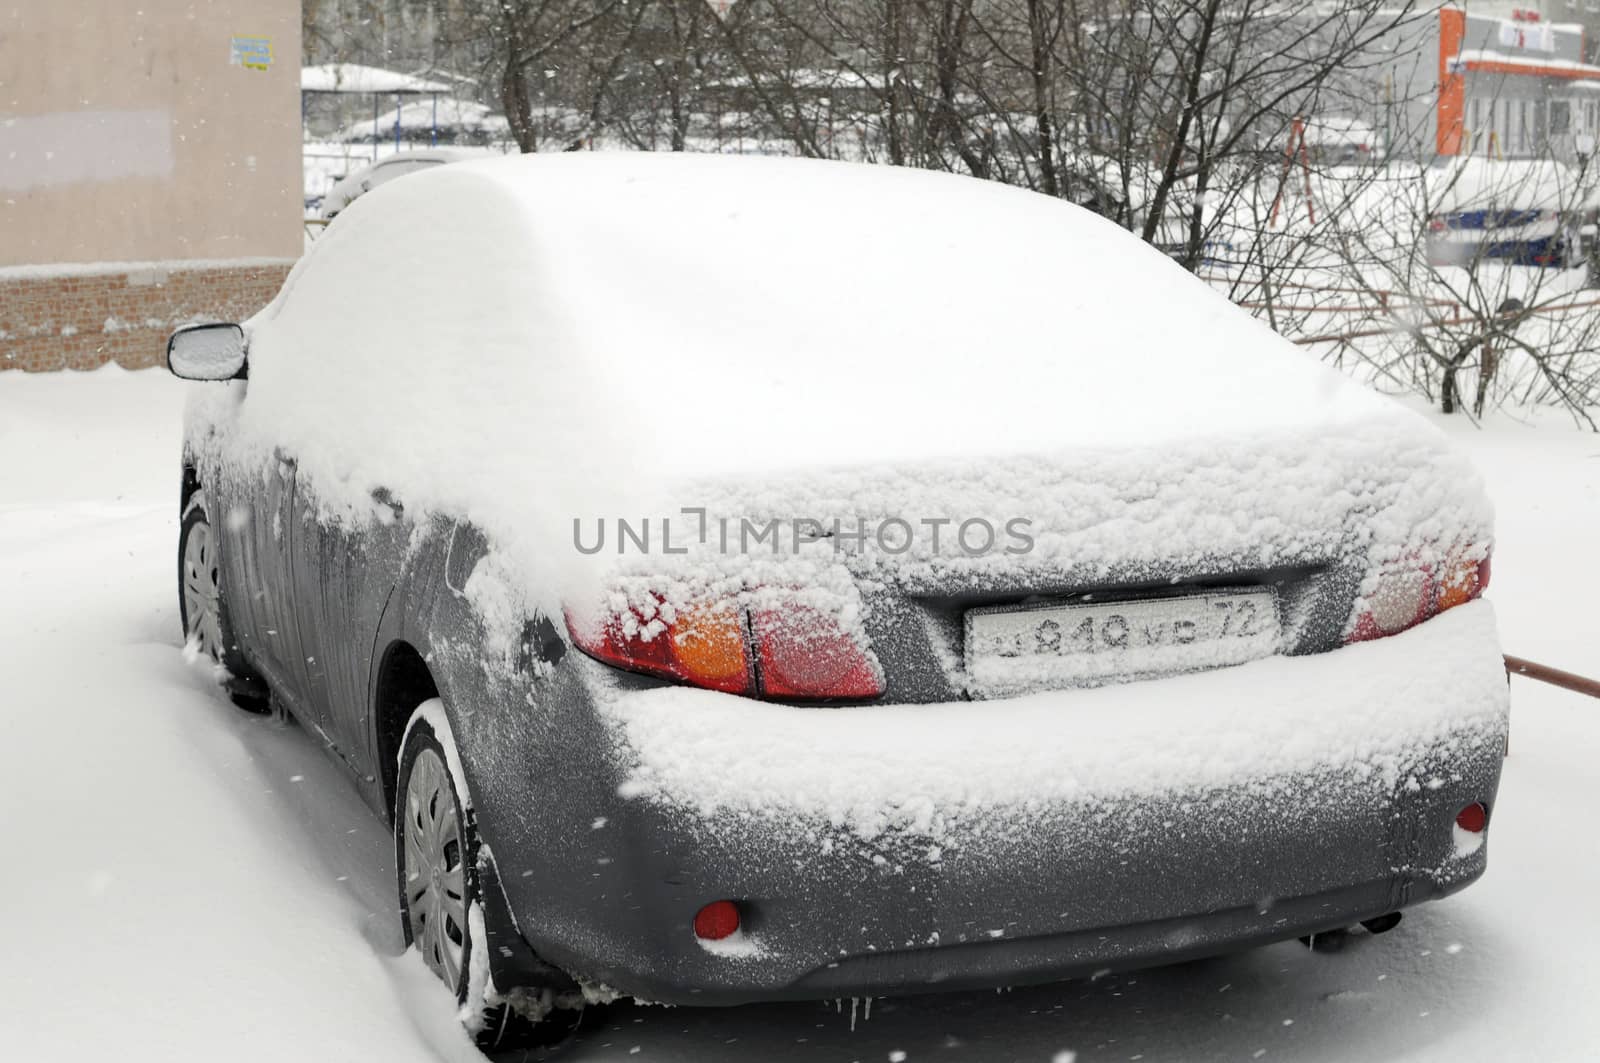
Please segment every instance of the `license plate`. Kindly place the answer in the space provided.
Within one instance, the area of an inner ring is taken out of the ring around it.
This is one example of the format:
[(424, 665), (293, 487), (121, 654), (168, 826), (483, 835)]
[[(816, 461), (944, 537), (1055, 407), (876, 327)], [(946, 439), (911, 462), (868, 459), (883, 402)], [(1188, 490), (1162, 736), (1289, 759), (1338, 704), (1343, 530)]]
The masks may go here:
[(1006, 696), (1035, 690), (1105, 684), (1229, 666), (1272, 655), (1279, 649), (1280, 628), (1275, 596), (1270, 590), (1255, 589), (1119, 602), (972, 609), (966, 613), (966, 661), (970, 692), (976, 696)]

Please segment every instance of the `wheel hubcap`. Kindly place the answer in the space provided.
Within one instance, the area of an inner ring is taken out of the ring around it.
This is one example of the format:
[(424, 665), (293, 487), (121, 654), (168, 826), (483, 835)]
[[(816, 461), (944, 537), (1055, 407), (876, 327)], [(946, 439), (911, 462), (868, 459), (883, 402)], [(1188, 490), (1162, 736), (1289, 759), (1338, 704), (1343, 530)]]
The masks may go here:
[(183, 592), (187, 624), (186, 639), (196, 643), (199, 649), (215, 658), (221, 658), (222, 647), (219, 600), (220, 572), (212, 545), (209, 524), (199, 521), (191, 527), (185, 542), (183, 561)]
[(459, 811), (449, 777), (442, 760), (433, 749), (424, 749), (415, 757), (407, 784), (403, 838), (406, 881), (407, 918), (411, 936), (427, 964), (453, 991), (458, 985), (462, 966), (466, 927), (464, 870)]

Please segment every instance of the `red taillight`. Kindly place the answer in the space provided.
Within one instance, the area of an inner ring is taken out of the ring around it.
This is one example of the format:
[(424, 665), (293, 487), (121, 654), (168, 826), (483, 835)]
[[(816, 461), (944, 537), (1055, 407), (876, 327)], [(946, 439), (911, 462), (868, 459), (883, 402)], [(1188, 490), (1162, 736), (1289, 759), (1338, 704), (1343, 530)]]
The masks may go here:
[(567, 613), (568, 630), (579, 649), (611, 665), (723, 692), (800, 699), (862, 699), (880, 696), (884, 690), (880, 667), (864, 641), (844, 629), (834, 614), (797, 602), (761, 606), (752, 615), (733, 601), (717, 601), (676, 609), (659, 602), (644, 612), (634, 608), (596, 623), (582, 623)]
[(658, 606), (647, 619), (631, 609), (627, 614), (593, 626), (576, 622), (570, 612), (567, 617), (568, 629), (576, 644), (591, 656), (627, 669), (731, 693), (748, 693), (751, 689), (751, 672), (742, 612), (731, 606), (720, 608), (704, 606), (678, 611)]
[(852, 636), (846, 633), (832, 615), (804, 605), (783, 609), (763, 609), (752, 618), (757, 642), (762, 693), (774, 697), (869, 698), (879, 696), (884, 689), (877, 669)]
[(1452, 553), (1441, 567), (1408, 559), (1385, 567), (1379, 575), (1375, 587), (1365, 595), (1350, 626), (1346, 642), (1366, 641), (1398, 633), (1448, 609), (1480, 597), (1489, 583), (1490, 561), (1488, 554), (1474, 560), (1474, 550), (1459, 550)]
[(1458, 814), (1455, 821), (1457, 827), (1471, 834), (1478, 834), (1483, 832), (1486, 826), (1487, 818), (1487, 808), (1481, 803), (1474, 803), (1466, 806)]
[(727, 900), (719, 900), (707, 904), (696, 913), (693, 922), (693, 930), (698, 939), (710, 941), (719, 941), (730, 937), (739, 930), (741, 921), (738, 907), (734, 902)]

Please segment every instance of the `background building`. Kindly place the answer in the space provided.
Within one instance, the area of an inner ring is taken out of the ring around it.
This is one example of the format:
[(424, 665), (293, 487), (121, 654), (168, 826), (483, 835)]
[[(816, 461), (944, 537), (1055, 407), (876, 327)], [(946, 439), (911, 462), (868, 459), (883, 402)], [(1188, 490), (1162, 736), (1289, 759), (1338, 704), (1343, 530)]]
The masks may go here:
[(0, 369), (88, 368), (113, 359), (126, 366), (154, 364), (170, 329), (193, 319), (246, 317), (270, 299), (303, 245), (300, 165), (300, 24), (298, 0), (15, 0), (0, 7)]
[[(1396, 155), (1421, 161), (1467, 155), (1500, 159), (1548, 158), (1569, 161), (1592, 154), (1600, 134), (1600, 66), (1586, 61), (1589, 49), (1585, 24), (1575, 21), (1549, 21), (1537, 10), (1506, 5), (1445, 6), (1396, 34), (1377, 51), (1391, 57), (1377, 68), (1382, 78), (1374, 100), (1375, 122)], [(1566, 0), (1558, 0), (1549, 7), (1565, 10)], [(1600, 11), (1600, 0), (1579, 0), (1591, 3)]]
[(1528, 20), (1530, 16), (1537, 16), (1538, 21), (1546, 24), (1575, 25), (1581, 29), (1584, 39), (1584, 60), (1589, 63), (1596, 60), (1596, 47), (1600, 42), (1600, 0), (1468, 0), (1459, 6), (1473, 15), (1511, 20)]

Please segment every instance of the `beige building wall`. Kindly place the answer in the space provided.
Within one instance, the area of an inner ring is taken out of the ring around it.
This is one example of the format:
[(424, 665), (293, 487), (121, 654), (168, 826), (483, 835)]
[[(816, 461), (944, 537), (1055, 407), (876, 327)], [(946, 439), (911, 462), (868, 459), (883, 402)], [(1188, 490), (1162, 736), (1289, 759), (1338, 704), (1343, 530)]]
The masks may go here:
[[(301, 49), (299, 0), (0, 0), (0, 266), (295, 257), (303, 247), (299, 73)], [(264, 40), (270, 43), (271, 63), (262, 66)]]

